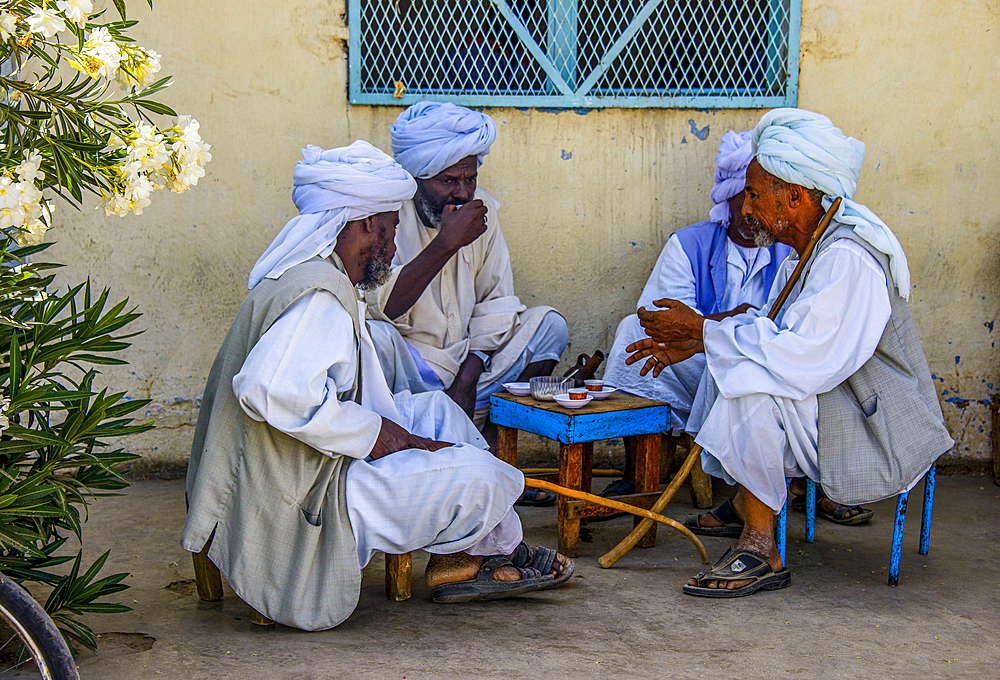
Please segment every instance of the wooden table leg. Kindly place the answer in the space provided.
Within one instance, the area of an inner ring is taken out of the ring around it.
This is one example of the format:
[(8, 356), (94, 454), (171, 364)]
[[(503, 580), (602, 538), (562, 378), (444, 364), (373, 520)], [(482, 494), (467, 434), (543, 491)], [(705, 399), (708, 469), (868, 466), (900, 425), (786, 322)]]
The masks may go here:
[(403, 555), (385, 554), (385, 593), (387, 598), (394, 601), (404, 601), (410, 598), (412, 593), (412, 560), (410, 552)]
[[(656, 492), (659, 487), (660, 434), (648, 434), (646, 435), (636, 435), (634, 439), (635, 460), (634, 464), (635, 476), (634, 484), (636, 493)], [(655, 523), (637, 544), (640, 547), (651, 547), (655, 545), (656, 529)], [(634, 517), (634, 527), (642, 521), (640, 517)]]
[(581, 465), (581, 490), (590, 493), (592, 486), (593, 454), (593, 442), (583, 442)]
[(518, 430), (514, 428), (503, 426), (497, 426), (498, 435), (496, 457), (501, 460), (517, 468), (517, 440)]
[(690, 473), (690, 479), (692, 490), (693, 501), (696, 508), (702, 509), (711, 507), (713, 502), (713, 489), (711, 476), (704, 472), (699, 459), (694, 464)]
[[(559, 458), (559, 485), (572, 489), (581, 490), (583, 471), (584, 443), (570, 444), (560, 444)], [(558, 530), (559, 534), (558, 551), (566, 557), (578, 557), (579, 541), (580, 519), (569, 519), (566, 510), (567, 497), (560, 495), (558, 503)]]

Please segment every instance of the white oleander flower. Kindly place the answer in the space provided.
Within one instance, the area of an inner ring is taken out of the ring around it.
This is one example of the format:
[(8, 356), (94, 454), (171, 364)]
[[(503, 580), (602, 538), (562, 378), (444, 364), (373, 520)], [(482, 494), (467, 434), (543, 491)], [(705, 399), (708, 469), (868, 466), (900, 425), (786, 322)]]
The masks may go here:
[(80, 52), (68, 59), (73, 67), (90, 77), (110, 80), (115, 78), (119, 68), (122, 57), (122, 50), (114, 40), (107, 28), (102, 27), (88, 33), (88, 38)]
[(0, 209), (0, 229), (7, 229), (13, 227), (21, 227), (25, 222), (27, 218), (26, 212), (21, 204), (17, 204), (13, 206), (3, 205)]
[(13, 235), (15, 241), (19, 246), (34, 245), (38, 245), (44, 241), (44, 236), (49, 227), (41, 220), (36, 218), (30, 221), (19, 229), (17, 229)]
[(113, 193), (101, 207), (103, 208), (106, 216), (124, 216), (128, 213), (129, 207), (129, 200), (119, 193)]
[(56, 5), (59, 10), (70, 20), (76, 24), (80, 29), (84, 28), (89, 14), (93, 9), (93, 4), (91, 0), (57, 0)]
[(7, 415), (10, 404), (10, 400), (3, 396), (0, 400), (0, 434), (9, 427), (9, 420)]
[(38, 8), (34, 13), (27, 17), (30, 32), (39, 33), (46, 38), (50, 38), (54, 36), (59, 32), (65, 30), (65, 23), (63, 19), (57, 15), (55, 11), (50, 9)]
[(12, 35), (15, 35), (16, 29), (17, 16), (7, 12), (0, 12), (0, 38), (5, 40)]
[(37, 151), (30, 149), (24, 149), (23, 154), (25, 159), (17, 166), (16, 171), (21, 181), (31, 181), (43, 178), (43, 173), (40, 172), (41, 156)]
[(123, 87), (128, 88), (135, 86), (143, 88), (151, 84), (154, 80), (154, 76), (160, 69), (160, 55), (154, 51), (140, 46), (134, 47), (125, 47), (122, 61), (117, 76), (117, 80)]

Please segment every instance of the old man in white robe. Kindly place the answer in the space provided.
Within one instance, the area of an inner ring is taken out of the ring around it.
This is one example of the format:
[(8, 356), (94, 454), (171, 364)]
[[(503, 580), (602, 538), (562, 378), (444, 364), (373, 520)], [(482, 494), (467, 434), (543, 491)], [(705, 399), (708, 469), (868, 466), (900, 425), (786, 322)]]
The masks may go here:
[(515, 295), (509, 254), (499, 223), (499, 203), (477, 185), (478, 170), (496, 137), (496, 125), (488, 115), (448, 103), (422, 102), (403, 110), (390, 130), (394, 158), (417, 179), (416, 196), (401, 206), (393, 273), (387, 285), (369, 296), (369, 315), (381, 323), (372, 323), (372, 334), (387, 380), (394, 391), (444, 390), (482, 427), (486, 420), (490, 394), (502, 389), (502, 383), (551, 374), (568, 342), (566, 319), (549, 306), (527, 308)]
[(208, 555), (243, 601), (270, 619), (305, 630), (329, 629), (346, 619), (358, 603), (361, 572), (375, 551), (398, 554), (421, 549), (433, 553), (425, 574), (435, 600), (449, 602), (488, 599), (555, 586), (571, 573), (573, 563), (545, 548), (524, 546), (513, 504), (523, 489), (522, 474), (481, 449), (483, 441), (467, 416), (441, 393), (393, 395), (387, 387), (363, 320), (364, 306), (357, 291), (380, 285), (388, 276), (398, 209), (415, 191), (415, 181), (387, 155), (361, 140), (341, 149), (306, 148), (295, 169), (293, 199), (301, 214), (289, 221), (252, 269), (247, 295), (212, 367), (202, 403), (187, 478), (189, 509), (182, 538), (182, 547), (196, 553), (211, 541)]
[[(751, 229), (744, 224), (741, 212), (746, 169), (752, 159), (751, 132), (728, 131), (722, 138), (717, 156), (717, 164), (710, 196), (713, 203), (708, 219), (673, 233), (663, 248), (636, 306), (638, 313), (625, 317), (618, 326), (604, 376), (606, 383), (636, 395), (667, 402), (671, 408), (671, 429), (674, 435), (684, 431), (695, 394), (705, 368), (705, 359), (702, 353), (666, 368), (656, 377), (641, 374), (642, 364), (626, 364), (626, 347), (647, 337), (643, 325), (654, 323), (640, 317), (658, 315), (656, 302), (665, 299), (678, 300), (708, 318), (719, 320), (764, 304), (777, 271), (790, 252), (789, 246), (779, 243), (767, 248), (756, 247)], [(610, 497), (634, 493), (634, 486), (626, 480), (631, 478), (631, 456), (626, 456), (625, 478), (611, 482), (601, 494)]]
[(683, 591), (696, 596), (735, 597), (789, 586), (791, 580), (774, 543), (773, 516), (786, 503), (786, 477), (808, 477), (820, 483), (832, 500), (848, 505), (879, 500), (912, 488), (939, 456), (952, 446), (907, 302), (911, 285), (905, 255), (892, 231), (866, 207), (853, 201), (864, 154), (864, 144), (845, 135), (824, 116), (792, 108), (767, 112), (753, 132), (755, 161), (748, 168), (743, 213), (763, 247), (780, 239), (800, 255), (836, 196), (843, 200), (774, 321), (767, 314), (799, 259), (793, 256), (776, 279), (764, 308), (719, 321), (705, 319), (683, 304), (668, 301), (671, 313), (645, 340), (632, 346), (631, 362), (644, 359), (653, 372), (700, 351), (705, 353), (707, 367), (687, 424), (704, 450), (704, 470), (740, 487), (732, 506), (744, 525), (736, 546), (709, 570), (689, 581)]

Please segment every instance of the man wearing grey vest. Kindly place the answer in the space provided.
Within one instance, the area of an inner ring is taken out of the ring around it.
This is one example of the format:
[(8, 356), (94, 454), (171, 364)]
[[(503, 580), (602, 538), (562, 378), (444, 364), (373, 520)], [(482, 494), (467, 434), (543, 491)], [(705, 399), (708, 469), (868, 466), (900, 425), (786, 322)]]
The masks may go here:
[(189, 509), (182, 537), (183, 548), (198, 553), (210, 540), (208, 555), (240, 597), (266, 618), (308, 631), (335, 627), (350, 615), (359, 600), (361, 571), (376, 551), (397, 554), (423, 549), (431, 554), (425, 576), (435, 602), (457, 602), (504, 597), (559, 586), (573, 574), (573, 562), (547, 548), (526, 546), (513, 504), (524, 488), (521, 472), (490, 455), (471, 420), (441, 392), (393, 395), (387, 386), (363, 318), (362, 290), (383, 284), (388, 277), (399, 208), (415, 192), (415, 182), (400, 165), (364, 141), (328, 151), (309, 145), (295, 168), (293, 199), (300, 213), (287, 223), (251, 271), (247, 295), (212, 367), (202, 401), (187, 477)]
[[(753, 133), (754, 160), (748, 168), (743, 213), (761, 248), (780, 240), (795, 250), (775, 279), (766, 306), (720, 321), (707, 320), (683, 304), (668, 300), (669, 311), (655, 328), (647, 329), (650, 338), (630, 345), (629, 363), (645, 360), (644, 369), (656, 374), (666, 366), (703, 351), (707, 367), (693, 404), (688, 427), (704, 450), (701, 463), (706, 472), (740, 486), (731, 506), (743, 528), (734, 549), (727, 551), (713, 567), (686, 582), (684, 593), (707, 597), (737, 597), (790, 586), (790, 572), (784, 567), (773, 538), (773, 518), (786, 501), (786, 477), (808, 477), (819, 483), (832, 501), (849, 505), (877, 501), (911, 489), (940, 455), (952, 446), (908, 305), (910, 281), (905, 255), (895, 235), (871, 210), (853, 200), (864, 155), (864, 143), (846, 136), (825, 116), (797, 109), (776, 109), (765, 114)], [(773, 322), (767, 315), (822, 219), (838, 196), (842, 201)]]

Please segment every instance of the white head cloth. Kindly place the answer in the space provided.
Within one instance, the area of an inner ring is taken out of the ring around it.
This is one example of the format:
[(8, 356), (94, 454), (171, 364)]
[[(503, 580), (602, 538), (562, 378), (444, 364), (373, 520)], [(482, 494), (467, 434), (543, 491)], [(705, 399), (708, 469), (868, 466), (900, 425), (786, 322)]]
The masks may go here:
[(715, 184), (710, 194), (711, 199), (714, 204), (708, 216), (711, 221), (721, 223), (728, 227), (731, 219), (731, 214), (728, 200), (745, 189), (746, 169), (753, 158), (751, 139), (752, 131), (737, 132), (730, 130), (722, 138), (717, 156), (717, 166), (714, 176)]
[(490, 116), (450, 103), (423, 101), (409, 107), (400, 113), (390, 130), (392, 150), (396, 160), (415, 178), (424, 179), (432, 177), (466, 157), (475, 155), (480, 166), (496, 136), (496, 124)]
[(406, 171), (386, 154), (365, 141), (359, 140), (348, 146), (327, 150), (311, 145), (302, 150), (303, 161), (297, 162), (294, 170), (292, 198), (300, 214), (289, 221), (256, 263), (249, 277), (248, 288), (252, 289), (264, 278), (275, 279), (292, 267), (316, 256), (327, 257), (335, 247), (338, 234), (348, 222), (379, 213), (399, 210), (403, 201), (411, 199), (416, 189), (416, 183)]
[(906, 257), (898, 240), (889, 228), (867, 207), (850, 199), (855, 193), (865, 153), (865, 145), (859, 140), (845, 136), (826, 116), (795, 108), (779, 108), (766, 113), (753, 131), (754, 154), (765, 171), (787, 182), (824, 192), (823, 207), (828, 210), (836, 196), (844, 199), (834, 218), (840, 223), (852, 225), (856, 234), (888, 257), (891, 275), (901, 296), (908, 300), (910, 291), (910, 277)]

